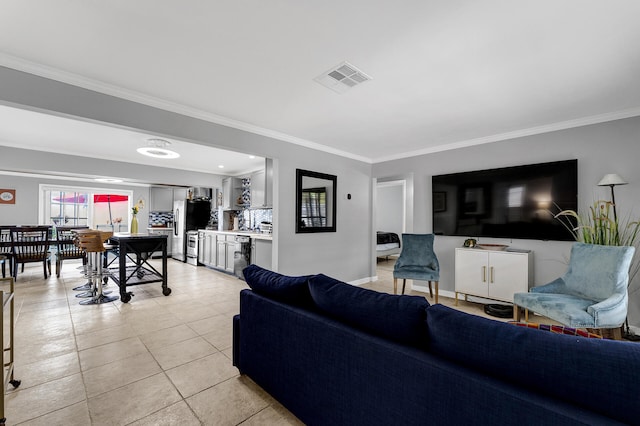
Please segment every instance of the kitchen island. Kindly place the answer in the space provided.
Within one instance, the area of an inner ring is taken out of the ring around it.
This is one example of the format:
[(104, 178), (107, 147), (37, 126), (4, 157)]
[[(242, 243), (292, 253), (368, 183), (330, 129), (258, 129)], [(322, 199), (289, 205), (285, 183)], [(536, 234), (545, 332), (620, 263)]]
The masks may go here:
[[(167, 285), (167, 235), (151, 235), (144, 233), (133, 234), (129, 233), (116, 233), (109, 239), (109, 243), (116, 250), (118, 258), (118, 267), (109, 268), (112, 277), (119, 287), (121, 302), (126, 303), (130, 301), (133, 293), (126, 290), (127, 286), (161, 282), (163, 295), (168, 296), (172, 291)], [(148, 262), (154, 252), (162, 253), (161, 270), (159, 271)], [(130, 263), (126, 264), (129, 259)]]

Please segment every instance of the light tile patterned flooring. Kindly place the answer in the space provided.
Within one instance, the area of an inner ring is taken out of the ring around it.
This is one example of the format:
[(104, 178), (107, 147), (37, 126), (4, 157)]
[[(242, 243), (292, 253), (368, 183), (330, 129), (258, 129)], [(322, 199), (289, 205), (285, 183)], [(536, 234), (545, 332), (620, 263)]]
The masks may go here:
[[(168, 267), (171, 296), (163, 297), (159, 283), (128, 287), (135, 295), (129, 303), (114, 302), (95, 306), (81, 306), (73, 288), (86, 282), (77, 269), (79, 262), (66, 261), (60, 277), (43, 278), (41, 265), (27, 266), (16, 282), (15, 377), (23, 382), (18, 389), (8, 386), (5, 413), (8, 425), (200, 425), (296, 425), (301, 423), (282, 406), (248, 378), (240, 375), (232, 363), (232, 316), (238, 312), (238, 293), (247, 285), (237, 278), (202, 267), (197, 267), (170, 260)], [(392, 292), (392, 261), (379, 263), (379, 280), (362, 286), (386, 292)], [(482, 305), (460, 302), (459, 309), (483, 316)], [(454, 300), (441, 297), (439, 302), (452, 306)], [(107, 289), (117, 291), (116, 286), (111, 282)]]

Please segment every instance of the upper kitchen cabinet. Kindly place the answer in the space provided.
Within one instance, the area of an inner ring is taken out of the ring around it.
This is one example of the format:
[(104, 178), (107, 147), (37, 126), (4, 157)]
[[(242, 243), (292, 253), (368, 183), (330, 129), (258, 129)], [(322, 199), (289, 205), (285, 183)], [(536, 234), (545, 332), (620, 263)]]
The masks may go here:
[(251, 177), (251, 208), (271, 208), (273, 204), (272, 190), (273, 174), (273, 160), (267, 158), (265, 161), (265, 168), (251, 174), (250, 179)]
[[(173, 200), (176, 201), (183, 201), (187, 199), (188, 188), (174, 188), (173, 191)], [(173, 210), (173, 204), (172, 202), (171, 210)]]
[(159, 211), (168, 212), (172, 211), (173, 207), (173, 203), (174, 197), (172, 188), (160, 187), (151, 187), (150, 190), (149, 211)]
[(236, 210), (242, 207), (242, 206), (238, 204), (238, 199), (242, 200), (242, 179), (237, 178), (233, 177), (228, 177), (222, 179), (222, 206), (224, 210)]

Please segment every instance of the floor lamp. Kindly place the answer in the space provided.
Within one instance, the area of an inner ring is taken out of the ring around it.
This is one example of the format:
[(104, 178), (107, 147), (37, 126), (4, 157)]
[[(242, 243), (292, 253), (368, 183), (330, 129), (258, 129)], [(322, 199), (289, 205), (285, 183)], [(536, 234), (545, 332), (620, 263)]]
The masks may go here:
[[(611, 199), (613, 207), (614, 219), (617, 224), (617, 215), (615, 197), (614, 186), (620, 185), (624, 185), (628, 183), (617, 174), (606, 174), (600, 181), (597, 186), (609, 186), (611, 191)], [(636, 341), (640, 340), (640, 336), (636, 335), (630, 331), (628, 321), (628, 317), (625, 321), (625, 326), (623, 330), (623, 337), (628, 340)]]
[(600, 181), (597, 186), (609, 186), (611, 191), (611, 196), (613, 208), (614, 215), (614, 219), (617, 223), (617, 215), (615, 197), (614, 190), (614, 186), (621, 185), (625, 185), (629, 183), (625, 181), (617, 174), (606, 174)]

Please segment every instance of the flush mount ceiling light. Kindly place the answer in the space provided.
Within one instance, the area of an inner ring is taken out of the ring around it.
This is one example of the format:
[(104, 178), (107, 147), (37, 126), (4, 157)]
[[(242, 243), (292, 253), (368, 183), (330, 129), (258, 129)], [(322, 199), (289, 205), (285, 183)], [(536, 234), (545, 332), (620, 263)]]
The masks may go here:
[(168, 146), (172, 144), (164, 139), (152, 138), (147, 140), (147, 147), (142, 147), (137, 149), (137, 152), (143, 155), (155, 158), (168, 159), (174, 159), (180, 157), (180, 154), (174, 151), (167, 149), (167, 145)]
[(371, 80), (372, 78), (348, 62), (343, 62), (327, 71), (314, 79), (318, 83), (340, 94), (341, 94), (361, 83)]
[(124, 181), (120, 179), (110, 178), (96, 178), (95, 181), (103, 183), (120, 183)]

